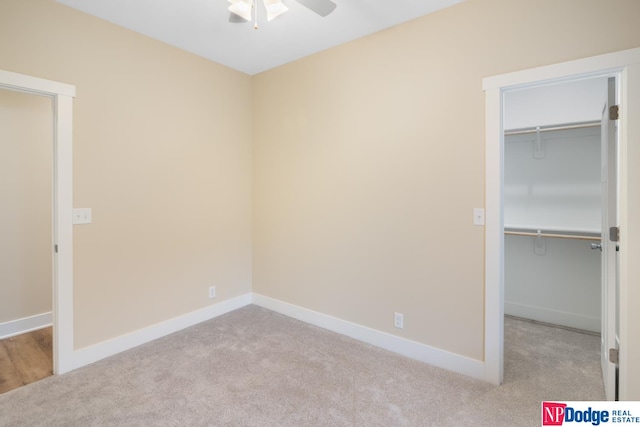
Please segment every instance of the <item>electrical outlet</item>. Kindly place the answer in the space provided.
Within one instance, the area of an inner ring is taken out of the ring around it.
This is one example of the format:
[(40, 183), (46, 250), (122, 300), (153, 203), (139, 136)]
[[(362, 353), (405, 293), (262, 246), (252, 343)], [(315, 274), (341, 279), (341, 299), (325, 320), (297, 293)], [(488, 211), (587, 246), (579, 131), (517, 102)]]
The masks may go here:
[(403, 327), (403, 315), (404, 314), (395, 312), (394, 315), (394, 326), (397, 328), (402, 329)]
[(209, 299), (212, 299), (216, 297), (216, 287), (214, 286), (210, 286), (209, 289)]

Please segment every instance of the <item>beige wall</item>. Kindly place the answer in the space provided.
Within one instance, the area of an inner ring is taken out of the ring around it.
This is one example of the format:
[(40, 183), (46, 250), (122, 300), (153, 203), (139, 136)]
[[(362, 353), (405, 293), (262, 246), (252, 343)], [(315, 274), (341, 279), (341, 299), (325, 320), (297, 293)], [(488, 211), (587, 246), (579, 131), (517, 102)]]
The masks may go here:
[(52, 307), (52, 216), (53, 112), (51, 99), (22, 93), (0, 90), (0, 223), (0, 323), (11, 321), (50, 312)]
[[(470, 0), (460, 5), (258, 75), (254, 80), (254, 292), (259, 293), (482, 361), (483, 357), (484, 276), (483, 229), (472, 225), (472, 209), (484, 205), (484, 95), (481, 84), (484, 77), (640, 46), (640, 2), (633, 0)], [(404, 312), (404, 330), (393, 329), (393, 311)]]
[[(75, 348), (82, 348), (251, 291), (251, 78), (240, 73), (60, 5), (51, 0), (1, 0), (0, 5), (0, 68), (75, 85), (78, 93), (74, 101), (74, 206), (93, 208), (93, 224), (74, 227), (74, 302)], [(218, 297), (209, 301), (207, 289), (216, 284)]]

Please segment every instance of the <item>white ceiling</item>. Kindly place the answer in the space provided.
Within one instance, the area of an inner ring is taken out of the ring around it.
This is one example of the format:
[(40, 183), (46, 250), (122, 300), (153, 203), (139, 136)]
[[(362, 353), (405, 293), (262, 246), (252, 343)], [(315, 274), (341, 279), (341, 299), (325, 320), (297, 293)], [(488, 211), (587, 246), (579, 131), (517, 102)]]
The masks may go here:
[(323, 18), (294, 0), (283, 0), (289, 11), (270, 22), (266, 22), (266, 14), (262, 1), (258, 0), (258, 15), (259, 29), (254, 31), (252, 23), (229, 23), (228, 0), (56, 0), (63, 4), (227, 66), (250, 75), (264, 71), (326, 49), (419, 17), (464, 1), (460, 0), (333, 0), (338, 6), (330, 15)]

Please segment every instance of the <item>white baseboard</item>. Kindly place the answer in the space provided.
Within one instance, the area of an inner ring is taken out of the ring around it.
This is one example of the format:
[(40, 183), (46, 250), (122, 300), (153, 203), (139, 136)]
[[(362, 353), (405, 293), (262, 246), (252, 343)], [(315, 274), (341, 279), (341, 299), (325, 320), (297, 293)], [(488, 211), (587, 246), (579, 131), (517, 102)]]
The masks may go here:
[(485, 380), (484, 366), (483, 362), (373, 329), (255, 293), (249, 293), (124, 335), (123, 335), (73, 352), (73, 370), (189, 327), (246, 306), (252, 303), (293, 318), (367, 343), (431, 365), (479, 379)]
[(222, 315), (232, 311), (251, 304), (252, 298), (251, 293), (242, 295), (178, 317), (102, 342), (85, 348), (74, 351), (73, 358), (74, 369), (90, 364), (105, 358), (130, 349), (178, 331)]
[(52, 324), (52, 312), (48, 312), (40, 314), (2, 323), (0, 323), (0, 339), (3, 339), (29, 332), (51, 326)]
[(505, 314), (518, 317), (559, 325), (599, 333), (601, 329), (601, 321), (599, 317), (587, 316), (580, 314), (554, 310), (546, 308), (521, 304), (505, 301), (504, 310)]
[(317, 312), (258, 294), (253, 293), (253, 303), (257, 305), (279, 313), (302, 321), (367, 343), (431, 365), (479, 379), (485, 380), (485, 368), (483, 362), (406, 339)]

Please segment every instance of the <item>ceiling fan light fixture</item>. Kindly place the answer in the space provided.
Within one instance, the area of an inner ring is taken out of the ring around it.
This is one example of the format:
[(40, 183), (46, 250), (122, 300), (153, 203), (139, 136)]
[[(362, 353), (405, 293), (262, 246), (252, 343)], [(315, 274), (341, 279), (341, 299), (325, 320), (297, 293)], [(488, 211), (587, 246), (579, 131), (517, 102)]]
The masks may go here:
[(251, 20), (252, 4), (254, 0), (228, 0), (232, 3), (228, 10), (238, 16), (247, 21)]
[(270, 21), (275, 18), (287, 11), (288, 9), (282, 2), (282, 0), (264, 0), (264, 5), (267, 11), (267, 20)]

